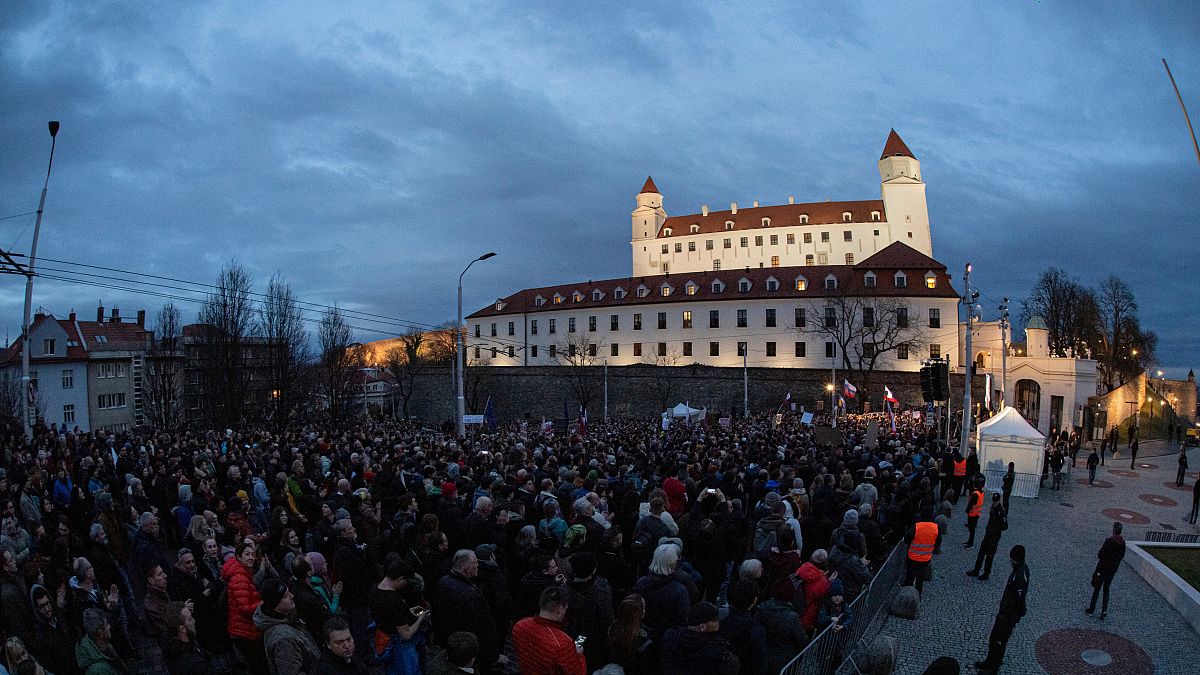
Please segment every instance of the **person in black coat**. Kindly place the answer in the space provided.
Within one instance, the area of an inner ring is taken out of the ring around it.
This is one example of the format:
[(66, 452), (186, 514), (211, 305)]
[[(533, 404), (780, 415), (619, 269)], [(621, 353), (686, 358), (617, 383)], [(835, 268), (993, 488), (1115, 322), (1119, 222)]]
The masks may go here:
[(982, 661), (975, 662), (977, 672), (993, 674), (1000, 669), (1009, 639), (1016, 625), (1027, 612), (1027, 598), (1030, 580), (1029, 568), (1025, 563), (1025, 547), (1018, 544), (1011, 549), (1010, 558), (1012, 569), (1005, 586), (998, 612), (989, 635), (987, 657)]
[[(31, 589), (30, 596), (33, 609), (33, 622), (30, 629), (24, 637), (26, 647), (38, 662), (49, 672), (59, 675), (76, 675), (81, 672), (78, 667), (73, 649), (64, 649), (64, 645), (75, 645), (80, 636), (61, 614), (56, 598), (43, 586), (35, 584)], [(63, 604), (66, 600), (64, 591)]]
[(438, 580), (431, 595), (435, 642), (442, 647), (447, 647), (451, 634), (460, 631), (466, 631), (475, 635), (479, 643), (478, 663), (482, 672), (489, 672), (500, 656), (501, 642), (491, 612), (483, 595), (473, 582), (478, 574), (479, 563), (473, 551), (462, 549), (454, 554), (450, 573)]
[(666, 675), (737, 675), (740, 671), (740, 663), (727, 644), (718, 634), (720, 627), (717, 608), (711, 603), (701, 601), (687, 611), (686, 626), (670, 629), (663, 638), (662, 651), (662, 672)]
[(367, 645), (370, 641), (369, 589), (378, 581), (379, 576), (374, 566), (369, 560), (364, 549), (357, 544), (357, 534), (350, 520), (340, 520), (335, 524), (338, 540), (334, 561), (333, 572), (338, 582), (343, 585), (341, 604), (350, 620), (351, 629), (360, 645)]
[(1100, 619), (1106, 618), (1109, 601), (1109, 593), (1112, 580), (1115, 575), (1126, 552), (1126, 545), (1122, 535), (1123, 525), (1119, 522), (1114, 522), (1112, 530), (1113, 534), (1107, 538), (1098, 553), (1098, 560), (1092, 579), (1093, 591), (1089, 607), (1084, 611), (1089, 615), (1093, 614), (1099, 594), (1103, 589), (1103, 601)]
[(994, 557), (1003, 531), (1007, 529), (1007, 517), (1000, 494), (994, 492), (984, 536), (977, 557), (974, 568), (967, 572), (968, 576), (978, 577), (980, 581), (986, 581), (989, 577)]
[(757, 585), (751, 580), (742, 580), (735, 583), (728, 592), (730, 606), (728, 615), (721, 621), (718, 636), (727, 642), (731, 651), (740, 661), (739, 675), (765, 675), (769, 672), (767, 662), (766, 628), (755, 620), (752, 610), (757, 601)]
[(585, 551), (573, 555), (570, 560), (574, 578), (568, 584), (569, 601), (566, 617), (566, 633), (576, 637), (583, 636), (586, 640), (585, 655), (589, 673), (597, 670), (608, 663), (607, 632), (614, 619), (612, 590), (606, 579), (596, 576), (596, 557), (593, 553)]

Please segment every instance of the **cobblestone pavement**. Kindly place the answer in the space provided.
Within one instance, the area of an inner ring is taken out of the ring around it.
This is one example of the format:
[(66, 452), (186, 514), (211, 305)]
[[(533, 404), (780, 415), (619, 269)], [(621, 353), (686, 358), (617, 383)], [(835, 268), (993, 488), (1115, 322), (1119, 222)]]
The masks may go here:
[[(896, 673), (919, 674), (937, 657), (947, 655), (958, 659), (965, 673), (974, 672), (973, 663), (986, 657), (986, 643), (1010, 566), (1007, 553), (1018, 542), (1026, 547), (1031, 576), (1027, 615), (1017, 626), (1010, 640), (1002, 673), (1120, 673), (1200, 673), (1200, 641), (1192, 629), (1167, 602), (1127, 565), (1122, 565), (1113, 582), (1108, 616), (1104, 620), (1084, 614), (1091, 593), (1090, 580), (1099, 548), (1111, 530), (1112, 519), (1102, 514), (1108, 508), (1128, 513), (1124, 533), (1127, 541), (1143, 540), (1147, 531), (1200, 532), (1186, 522), (1196, 470), (1188, 470), (1185, 491), (1173, 489), (1178, 449), (1159, 441), (1142, 445), (1155, 459), (1137, 463), (1131, 475), (1128, 454), (1122, 451), (1120, 460), (1109, 457), (1096, 474), (1114, 485), (1107, 489), (1086, 486), (1086, 454), (1081, 453), (1078, 464), (1062, 491), (1051, 491), (1047, 480), (1039, 499), (1011, 499), (1010, 528), (1002, 537), (990, 580), (983, 583), (964, 574), (973, 567), (978, 548), (963, 550), (967, 535), (961, 499), (939, 556), (934, 559), (934, 581), (925, 584), (920, 618), (912, 621), (888, 617), (880, 632), (899, 638), (900, 649)], [(1190, 466), (1200, 466), (1200, 449), (1189, 450)], [(1166, 499), (1143, 499), (1144, 494)]]

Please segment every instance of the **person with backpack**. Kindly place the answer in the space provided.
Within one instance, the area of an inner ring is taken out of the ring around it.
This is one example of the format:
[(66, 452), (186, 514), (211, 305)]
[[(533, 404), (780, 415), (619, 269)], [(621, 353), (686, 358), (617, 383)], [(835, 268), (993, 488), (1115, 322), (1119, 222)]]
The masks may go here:
[(665, 500), (660, 497), (653, 497), (650, 501), (649, 513), (640, 518), (635, 528), (631, 545), (631, 552), (633, 561), (639, 569), (645, 568), (648, 564), (652, 555), (662, 538), (673, 536), (672, 531), (663, 518), (665, 511)]
[[(989, 513), (989, 518), (977, 557), (974, 568), (967, 572), (968, 576), (978, 577), (979, 581), (986, 581), (989, 577), (993, 560), (998, 547), (1002, 532), (1008, 529), (1007, 513), (1003, 506), (1001, 494), (993, 493), (992, 504)], [(980, 572), (982, 566), (982, 575)]]
[(771, 549), (778, 549), (778, 533), (781, 527), (788, 527), (785, 516), (785, 507), (779, 493), (770, 492), (763, 500), (770, 511), (756, 523), (752, 542), (753, 555), (763, 562), (765, 566), (769, 566)]

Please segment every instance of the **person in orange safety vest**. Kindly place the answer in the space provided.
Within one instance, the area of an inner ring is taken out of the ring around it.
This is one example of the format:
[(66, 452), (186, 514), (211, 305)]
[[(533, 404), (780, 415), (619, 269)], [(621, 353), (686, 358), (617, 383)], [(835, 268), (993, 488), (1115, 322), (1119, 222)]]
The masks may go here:
[(975, 537), (976, 527), (982, 513), (982, 509), (985, 503), (985, 495), (982, 490), (982, 486), (976, 485), (974, 487), (967, 504), (967, 521), (966, 526), (969, 532), (969, 540), (964, 544), (964, 548), (972, 548), (975, 543)]
[(941, 536), (937, 524), (933, 522), (931, 510), (926, 506), (921, 512), (918, 522), (909, 527), (904, 540), (908, 545), (905, 580), (903, 585), (914, 585), (920, 595), (924, 580), (934, 552), (940, 545)]

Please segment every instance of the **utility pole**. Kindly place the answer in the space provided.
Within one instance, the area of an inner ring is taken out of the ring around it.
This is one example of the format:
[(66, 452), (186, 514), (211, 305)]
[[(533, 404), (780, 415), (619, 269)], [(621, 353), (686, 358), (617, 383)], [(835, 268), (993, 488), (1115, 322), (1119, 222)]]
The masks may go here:
[(25, 398), (24, 403), (24, 431), (27, 439), (32, 440), (32, 425), (35, 412), (35, 393), (30, 387), (30, 351), (31, 347), (30, 326), (34, 271), (37, 247), (52, 165), (57, 133), (60, 127), (59, 121), (49, 121), (48, 127), (52, 140), (51, 151), (44, 184), (37, 211), (33, 236), (28, 263), (25, 269), (26, 281), (24, 304), (22, 357), (22, 394)]
[(748, 342), (746, 342), (742, 348), (743, 362), (744, 413), (744, 417), (749, 417), (750, 413), (748, 394)]
[(456, 330), (456, 367), (457, 371), (456, 384), (456, 431), (458, 439), (465, 437), (465, 426), (464, 422), (465, 408), (464, 386), (465, 354), (465, 333), (462, 314), (462, 278), (474, 263), (494, 257), (496, 252), (488, 252), (471, 261), (459, 275), (457, 292), (458, 306)]
[(1001, 398), (1002, 408), (1007, 405), (1007, 355), (1008, 345), (1007, 341), (1009, 325), (1009, 321), (1008, 298), (1006, 296), (1000, 306), (1001, 315), (1000, 322), (1002, 345), (1002, 387)]
[(832, 352), (833, 356), (831, 359), (831, 373), (830, 390), (832, 421), (832, 426), (836, 428), (838, 410), (836, 404), (836, 342), (832, 342), (833, 348)]
[(1200, 143), (1198, 143), (1190, 118), (1183, 100), (1166, 60), (1163, 57), (1162, 61), (1175, 92), (1185, 118), (1198, 161), (1200, 161)]
[(966, 367), (964, 385), (962, 424), (960, 435), (960, 452), (965, 458), (969, 452), (969, 439), (972, 415), (971, 404), (971, 396), (972, 372), (974, 364), (972, 345), (974, 303), (978, 293), (971, 290), (970, 282), (971, 264), (967, 262), (964, 273), (964, 293), (962, 297), (962, 301), (966, 309), (966, 320), (965, 357)]
[(608, 421), (608, 378), (607, 374), (608, 370), (608, 363), (606, 358), (603, 363), (603, 382), (604, 404), (604, 420)]

